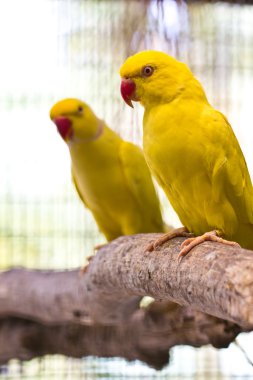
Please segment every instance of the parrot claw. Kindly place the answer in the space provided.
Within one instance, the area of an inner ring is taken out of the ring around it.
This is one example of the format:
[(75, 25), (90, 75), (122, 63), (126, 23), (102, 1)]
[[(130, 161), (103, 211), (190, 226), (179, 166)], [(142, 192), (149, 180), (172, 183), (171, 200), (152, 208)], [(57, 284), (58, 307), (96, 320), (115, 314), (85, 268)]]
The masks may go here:
[(231, 241), (226, 240), (220, 237), (218, 231), (214, 230), (203, 234), (203, 235), (192, 238), (187, 239), (182, 243), (180, 247), (181, 249), (178, 256), (178, 260), (180, 260), (190, 252), (193, 248), (202, 243), (206, 241), (210, 241), (217, 242), (231, 246), (233, 246), (240, 247), (240, 246), (237, 242)]
[[(90, 261), (92, 260), (95, 254), (95, 253), (94, 253), (94, 254), (87, 257), (86, 260), (89, 263), (87, 263), (82, 267), (81, 267), (80, 271), (80, 275), (82, 275), (86, 273), (88, 269)], [(106, 243), (102, 243), (104, 244), (99, 244), (95, 245), (94, 250), (94, 252), (96, 252), (98, 250), (108, 244)]]
[(82, 267), (81, 268), (79, 274), (80, 276), (84, 275), (87, 271), (91, 260), (93, 259), (94, 255), (91, 255), (86, 258), (87, 263), (84, 263), (86, 264)]
[(98, 244), (94, 246), (94, 250), (95, 252), (100, 249), (107, 245), (107, 243), (101, 243), (103, 244)]
[(182, 242), (184, 243), (181, 244), (181, 248), (188, 246), (193, 240), (194, 242), (195, 237), (191, 237), (193, 238), (189, 238)]
[(176, 237), (193, 237), (194, 235), (187, 230), (186, 227), (182, 227), (180, 228), (174, 229), (171, 231), (162, 235), (162, 236), (149, 244), (148, 245), (145, 249), (145, 252), (151, 252), (155, 250), (166, 242)]

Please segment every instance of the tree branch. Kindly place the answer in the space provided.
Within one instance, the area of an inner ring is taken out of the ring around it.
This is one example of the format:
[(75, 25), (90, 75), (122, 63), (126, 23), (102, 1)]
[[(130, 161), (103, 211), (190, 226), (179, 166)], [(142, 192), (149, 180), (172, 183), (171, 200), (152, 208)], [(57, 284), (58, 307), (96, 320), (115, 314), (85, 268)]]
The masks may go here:
[(80, 357), (92, 355), (106, 357), (120, 356), (129, 360), (134, 360), (138, 359), (159, 370), (168, 363), (170, 347), (180, 344), (188, 344), (197, 347), (210, 343), (216, 347), (226, 347), (240, 331), (239, 327), (231, 323), (204, 314), (169, 302), (151, 304), (147, 309), (140, 309), (135, 311), (126, 323), (114, 326), (104, 326), (100, 325), (86, 326), (70, 323), (65, 323), (61, 325), (42, 325), (36, 322), (14, 318), (8, 318), (0, 320), (0, 364), (4, 364), (11, 358), (26, 360), (47, 354), (62, 354), (74, 357)]
[(77, 270), (63, 272), (16, 269), (0, 273), (0, 317), (13, 316), (22, 317), (41, 322), (57, 324), (67, 322), (80, 323), (88, 325), (96, 323), (112, 325), (121, 324), (128, 319), (139, 306), (141, 296), (150, 295), (157, 300), (172, 301), (238, 324), (245, 329), (253, 329), (253, 253), (247, 250), (231, 247), (216, 243), (205, 243), (193, 249), (180, 263), (177, 256), (182, 238), (173, 239), (154, 252), (144, 252), (148, 243), (159, 236), (159, 234), (143, 234), (139, 235), (121, 237), (100, 249), (90, 263), (87, 271), (82, 277)]

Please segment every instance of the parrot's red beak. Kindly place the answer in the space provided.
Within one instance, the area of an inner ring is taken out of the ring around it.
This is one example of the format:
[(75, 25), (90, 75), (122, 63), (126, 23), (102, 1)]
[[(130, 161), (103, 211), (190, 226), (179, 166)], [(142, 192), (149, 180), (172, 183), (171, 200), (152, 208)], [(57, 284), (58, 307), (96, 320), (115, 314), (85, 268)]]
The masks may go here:
[(73, 136), (73, 132), (71, 120), (70, 121), (67, 117), (61, 116), (59, 116), (55, 118), (54, 117), (53, 122), (56, 124), (58, 132), (65, 141), (69, 139)]
[(121, 82), (121, 89), (120, 87), (122, 97), (127, 104), (131, 107), (134, 108), (132, 102), (132, 100), (138, 101), (138, 100), (135, 93), (136, 87), (135, 82), (131, 79), (128, 78), (128, 79), (123, 78)]

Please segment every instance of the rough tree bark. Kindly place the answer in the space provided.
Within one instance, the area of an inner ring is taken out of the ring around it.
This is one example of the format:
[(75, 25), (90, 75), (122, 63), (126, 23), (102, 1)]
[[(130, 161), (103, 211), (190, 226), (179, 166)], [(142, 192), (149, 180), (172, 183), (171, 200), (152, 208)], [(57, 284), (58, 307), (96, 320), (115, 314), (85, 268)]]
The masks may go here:
[[(100, 341), (98, 331), (107, 331), (102, 336), (103, 356), (112, 355), (110, 333), (114, 340), (114, 351), (126, 358), (139, 358), (154, 366), (161, 366), (141, 357), (142, 352), (160, 352), (158, 363), (164, 360), (164, 352), (175, 344), (189, 344), (197, 346), (210, 343), (220, 347), (227, 346), (241, 330), (251, 330), (253, 326), (253, 252), (215, 243), (205, 243), (193, 249), (180, 263), (177, 258), (182, 237), (172, 240), (153, 252), (145, 252), (145, 248), (150, 241), (157, 238), (159, 234), (145, 234), (122, 237), (101, 248), (90, 262), (88, 269), (84, 275), (80, 275), (79, 270), (63, 271), (50, 271), (15, 269), (0, 273), (0, 315), (2, 322), (0, 332), (0, 342), (10, 322), (9, 317), (28, 319), (30, 328), (25, 333), (22, 323), (28, 323), (20, 320), (19, 325), (11, 319), (12, 324), (16, 325), (16, 345), (20, 338), (19, 348), (21, 353), (24, 341), (23, 336), (31, 330), (35, 340), (42, 324), (46, 336), (43, 347), (56, 352), (60, 349), (56, 342), (63, 341), (69, 346), (69, 355), (85, 355), (87, 350), (96, 354)], [(73, 328), (80, 332), (80, 342), (84, 342), (79, 351), (76, 347), (72, 349), (68, 331)], [(146, 295), (153, 297), (158, 301), (145, 311), (139, 309), (140, 298)], [(87, 347), (85, 340), (87, 336), (96, 336), (93, 347)], [(55, 346), (49, 345), (51, 330), (55, 330)], [(122, 336), (127, 348), (125, 353), (122, 347)], [(184, 307), (170, 306), (172, 301)], [(202, 313), (207, 313), (225, 320), (218, 319)], [(177, 315), (172, 312), (173, 307), (177, 310)], [(4, 353), (0, 352), (0, 358), (4, 358)], [(142, 320), (138, 325), (136, 318)], [(105, 345), (104, 336), (106, 335), (107, 342)], [(37, 354), (31, 350), (30, 355)], [(145, 325), (144, 320), (150, 322)]]
[(0, 317), (11, 316), (23, 317), (45, 323), (77, 322), (85, 324), (99, 323), (104, 324), (119, 324), (128, 319), (131, 314), (138, 308), (141, 297), (148, 295), (153, 297), (157, 300), (172, 301), (238, 324), (244, 328), (251, 329), (253, 325), (253, 252), (216, 243), (205, 243), (196, 247), (179, 263), (177, 256), (182, 238), (173, 239), (153, 252), (144, 252), (148, 243), (159, 236), (159, 234), (143, 234), (138, 235), (121, 237), (100, 249), (90, 263), (87, 272), (82, 276), (78, 270), (68, 271), (52, 271), (17, 269), (0, 273)]

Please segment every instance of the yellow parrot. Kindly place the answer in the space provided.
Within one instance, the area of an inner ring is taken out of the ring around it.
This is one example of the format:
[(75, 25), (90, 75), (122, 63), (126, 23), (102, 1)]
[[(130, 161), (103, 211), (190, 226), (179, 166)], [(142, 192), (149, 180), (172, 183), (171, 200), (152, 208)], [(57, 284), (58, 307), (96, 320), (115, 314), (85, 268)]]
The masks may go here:
[(186, 254), (195, 246), (206, 240), (216, 241), (231, 245), (240, 245), (245, 248), (253, 249), (253, 191), (250, 177), (244, 157), (233, 131), (225, 116), (210, 105), (201, 85), (185, 64), (162, 52), (154, 51), (143, 51), (128, 58), (119, 70), (122, 78), (121, 87), (121, 95), (128, 105), (132, 106), (131, 100), (140, 102), (144, 107), (145, 111), (143, 121), (143, 140), (144, 154), (151, 171), (164, 190), (169, 200), (179, 217), (184, 227), (167, 234), (152, 244), (150, 251), (173, 236), (186, 236), (189, 232), (199, 236), (186, 239), (181, 248), (180, 257)]
[(92, 213), (100, 230), (105, 236), (108, 242), (122, 235), (149, 232), (164, 232), (164, 226), (161, 214), (159, 202), (152, 180), (151, 175), (140, 148), (133, 144), (122, 139), (101, 120), (97, 118), (89, 106), (80, 100), (71, 98), (62, 100), (55, 104), (50, 111), (50, 118), (55, 123), (59, 133), (68, 146), (71, 158), (73, 182), (80, 197), (84, 204)]

